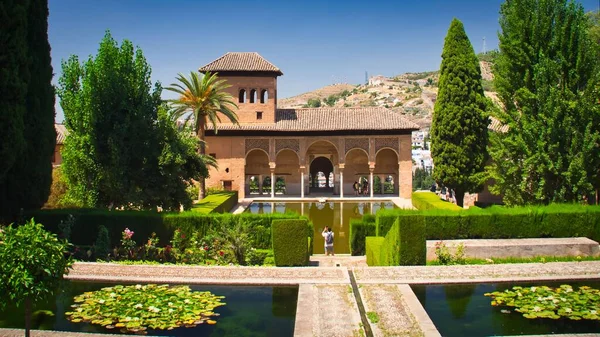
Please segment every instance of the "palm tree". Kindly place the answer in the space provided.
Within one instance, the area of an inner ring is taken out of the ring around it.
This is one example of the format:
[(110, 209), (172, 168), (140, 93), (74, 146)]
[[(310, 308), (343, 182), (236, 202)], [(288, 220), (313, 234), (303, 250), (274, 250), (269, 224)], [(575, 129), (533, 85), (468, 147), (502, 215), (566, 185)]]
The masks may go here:
[[(194, 124), (194, 130), (200, 142), (198, 148), (200, 155), (204, 157), (206, 153), (205, 140), (205, 131), (208, 123), (212, 124), (214, 130), (216, 135), (218, 126), (221, 121), (221, 115), (226, 116), (233, 124), (238, 124), (237, 114), (233, 110), (238, 108), (231, 95), (224, 90), (230, 87), (225, 80), (219, 80), (216, 73), (212, 74), (208, 71), (203, 77), (192, 71), (189, 79), (180, 73), (177, 78), (180, 83), (174, 83), (166, 89), (177, 93), (179, 97), (168, 101), (172, 105), (174, 114), (179, 118), (185, 114), (189, 114), (185, 120), (186, 124), (193, 116)], [(206, 195), (205, 184), (205, 177), (201, 177), (199, 184), (199, 200), (203, 199)]]

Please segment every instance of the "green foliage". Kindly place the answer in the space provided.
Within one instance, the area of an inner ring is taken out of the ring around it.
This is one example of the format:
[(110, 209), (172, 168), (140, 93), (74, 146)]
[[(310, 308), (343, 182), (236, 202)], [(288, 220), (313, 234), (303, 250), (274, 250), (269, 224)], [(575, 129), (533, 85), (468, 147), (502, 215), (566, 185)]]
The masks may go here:
[(62, 75), (59, 80), (58, 92), (65, 115), (65, 125), (69, 133), (64, 143), (62, 168), (68, 187), (66, 201), (84, 207), (117, 207), (151, 209), (159, 206), (164, 209), (178, 210), (181, 204), (189, 208), (191, 202), (186, 192), (187, 182), (207, 174), (206, 159), (194, 151), (198, 142), (184, 132), (179, 132), (174, 123), (174, 118), (161, 103), (161, 86), (157, 83), (152, 90), (150, 80), (151, 70), (141, 50), (135, 49), (130, 41), (126, 40), (119, 47), (108, 31), (101, 42), (96, 56), (81, 64), (75, 55), (62, 63)]
[(596, 43), (599, 48), (600, 46), (600, 10), (596, 11), (592, 11), (586, 14), (589, 20), (590, 27), (589, 28), (589, 34), (592, 41)]
[(491, 137), (490, 153), (494, 161), (488, 172), (496, 183), (489, 189), (494, 193), (503, 195), (505, 203), (509, 205), (538, 204), (579, 201), (600, 187), (600, 107), (597, 103), (600, 78), (598, 64), (598, 49), (589, 36), (589, 26), (581, 4), (559, 0), (520, 0), (503, 2), (500, 12), (499, 54), (494, 67), (494, 83), (503, 108), (495, 112), (495, 117), (509, 129), (506, 133), (494, 133)]
[(365, 238), (368, 236), (376, 236), (376, 226), (374, 217), (370, 216), (363, 216), (363, 219), (352, 219), (349, 224), (350, 230), (350, 245), (351, 255), (356, 256), (360, 256), (365, 255), (366, 251), (365, 244)]
[(466, 262), (464, 255), (464, 246), (462, 243), (455, 247), (455, 253), (452, 253), (443, 241), (438, 241), (440, 242), (436, 242), (435, 249), (435, 254), (437, 258), (438, 265), (446, 265), (465, 264)]
[(571, 285), (562, 285), (558, 288), (543, 286), (522, 287), (516, 286), (501, 292), (498, 291), (484, 294), (486, 296), (492, 297), (491, 306), (514, 307), (516, 312), (521, 313), (525, 318), (532, 319), (558, 319), (563, 317), (572, 320), (600, 320), (600, 290), (594, 289), (584, 285), (575, 291)]
[(335, 95), (331, 95), (324, 99), (323, 100), (323, 101), (327, 106), (332, 107), (334, 106), (337, 101), (342, 97), (339, 95), (333, 94)]
[(0, 165), (0, 216), (9, 219), (14, 219), (20, 209), (40, 209), (48, 198), (52, 177), (52, 164), (50, 159), (54, 150), (56, 135), (54, 127), (54, 90), (51, 82), (53, 74), (50, 56), (50, 46), (48, 40), (48, 0), (31, 0), (23, 2), (7, 1), (0, 6), (0, 40), (2, 40), (0, 83), (0, 126), (2, 130), (0, 138), (0, 157), (3, 161)]
[(261, 266), (265, 264), (265, 260), (269, 257), (273, 258), (273, 252), (272, 250), (260, 249), (256, 249), (252, 248), (247, 252), (246, 257), (246, 264), (250, 266)]
[(274, 220), (272, 226), (272, 237), (274, 257), (276, 266), (306, 266), (308, 262), (308, 234), (309, 228), (306, 220), (299, 219), (297, 220)]
[(85, 322), (93, 324), (98, 324), (109, 329), (120, 328), (127, 332), (142, 333), (148, 328), (152, 329), (169, 330), (185, 326), (193, 327), (202, 323), (217, 324), (213, 319), (217, 314), (212, 311), (216, 308), (226, 304), (221, 301), (225, 296), (217, 296), (209, 292), (192, 291), (189, 286), (174, 286), (150, 284), (146, 285), (139, 285), (107, 287), (97, 291), (87, 292), (74, 298), (73, 311), (65, 312), (67, 319), (74, 323)]
[(499, 52), (499, 51), (495, 49), (494, 50), (488, 51), (485, 53), (479, 53), (478, 52), (477, 57), (479, 61), (483, 61), (491, 63), (495, 63), (497, 56), (498, 58)]
[[(174, 120), (187, 115), (186, 124), (192, 117), (194, 123), (193, 128), (199, 140), (199, 154), (206, 161), (205, 133), (208, 123), (212, 125), (215, 135), (218, 131), (218, 123), (224, 115), (231, 123), (238, 124), (238, 120), (237, 115), (234, 110), (238, 107), (233, 101), (233, 97), (225, 90), (231, 87), (225, 80), (220, 80), (216, 73), (212, 74), (208, 72), (202, 76), (192, 70), (189, 79), (180, 73), (177, 78), (178, 83), (174, 83), (166, 89), (179, 95), (179, 97), (168, 101), (173, 109)], [(201, 200), (206, 196), (205, 183), (206, 174), (199, 179), (199, 194), (198, 199)], [(216, 167), (216, 163), (212, 162), (212, 166)]]
[(44, 208), (51, 208), (49, 209), (59, 208), (67, 206), (65, 197), (67, 192), (68, 187), (64, 178), (61, 172), (61, 167), (55, 167), (52, 172), (52, 182), (50, 190), (50, 194)]
[(487, 111), (489, 101), (485, 98), (482, 87), (479, 63), (461, 22), (454, 18), (447, 33), (444, 47), (440, 72), (438, 96), (435, 105), (431, 128), (432, 142), (431, 154), (435, 164), (435, 170), (432, 175), (436, 181), (452, 189), (456, 192), (457, 205), (462, 206), (465, 192), (475, 192), (480, 188), (485, 180), (484, 167), (488, 157), (486, 148), (488, 139), (487, 128), (489, 121)]
[(318, 98), (310, 98), (305, 106), (305, 107), (310, 108), (317, 108), (321, 107), (321, 100)]
[(432, 175), (430, 170), (421, 168), (416, 168), (412, 175), (413, 187), (413, 191), (418, 190), (429, 190), (435, 181)]
[(381, 248), (386, 238), (380, 237), (372, 237), (368, 236), (365, 241), (366, 253), (366, 261), (368, 266), (381, 266)]
[(66, 253), (69, 247), (68, 242), (59, 240), (56, 235), (44, 230), (43, 226), (32, 219), (19, 227), (11, 225), (0, 230), (0, 261), (2, 261), (2, 268), (0, 268), (0, 293), (3, 298), (0, 302), (0, 308), (10, 302), (18, 305), (24, 302), (36, 302), (44, 299), (49, 295), (53, 294), (64, 274), (68, 273), (72, 263), (70, 256)]
[(251, 249), (251, 244), (250, 235), (248, 227), (243, 225), (240, 218), (227, 217), (223, 219), (217, 233), (219, 238), (224, 242), (224, 247), (230, 250), (235, 258), (238, 265), (245, 265), (247, 252)]
[(375, 324), (379, 322), (380, 319), (377, 313), (375, 312), (367, 312), (367, 317), (371, 323)]
[(416, 193), (412, 193), (411, 197), (413, 206), (417, 209), (420, 210), (438, 209), (455, 210), (455, 211), (462, 210), (462, 208), (450, 202), (445, 201), (441, 199), (438, 195), (432, 192), (420, 192)]
[(107, 260), (109, 256), (111, 249), (109, 235), (108, 231), (106, 227), (102, 225), (98, 226), (98, 231), (94, 245), (94, 254), (97, 259)]
[(397, 218), (392, 227), (386, 235), (381, 248), (381, 257), (380, 264), (386, 266), (411, 265), (426, 265), (426, 234), (424, 217), (417, 215), (402, 215)]
[(211, 213), (225, 213), (230, 211), (237, 203), (238, 199), (238, 195), (237, 191), (232, 192), (230, 191), (220, 191), (220, 192), (209, 194), (208, 196), (201, 200), (192, 207), (192, 211), (206, 214)]

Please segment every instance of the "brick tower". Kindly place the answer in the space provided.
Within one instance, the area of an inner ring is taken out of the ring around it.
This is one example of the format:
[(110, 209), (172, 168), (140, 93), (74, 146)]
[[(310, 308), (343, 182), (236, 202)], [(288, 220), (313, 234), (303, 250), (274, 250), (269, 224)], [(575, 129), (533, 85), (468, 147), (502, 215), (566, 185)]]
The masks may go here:
[(275, 123), (275, 114), (277, 107), (277, 77), (283, 75), (280, 69), (269, 62), (256, 52), (230, 52), (226, 54), (199, 69), (201, 73), (211, 72), (212, 73), (218, 73), (219, 78), (226, 80), (231, 87), (226, 90), (233, 96), (238, 108), (237, 113), (240, 124), (263, 123)]

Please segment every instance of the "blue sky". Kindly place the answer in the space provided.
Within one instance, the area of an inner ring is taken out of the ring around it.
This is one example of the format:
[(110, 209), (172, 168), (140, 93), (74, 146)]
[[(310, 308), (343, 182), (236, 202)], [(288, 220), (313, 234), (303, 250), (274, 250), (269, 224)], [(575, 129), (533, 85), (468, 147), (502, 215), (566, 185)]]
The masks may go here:
[[(304, 1), (184, 0), (105, 0), (101, 1), (79, 0), (49, 0), (49, 35), (56, 84), (61, 72), (60, 63), (74, 53), (84, 60), (96, 53), (100, 41), (107, 28), (119, 42), (126, 38), (142, 49), (152, 69), (152, 81), (160, 81), (165, 87), (172, 83), (177, 73), (188, 73), (230, 51), (256, 51), (284, 71), (278, 82), (278, 94), (281, 99), (337, 82), (356, 84), (364, 82), (365, 74), (393, 76), (401, 73), (434, 70), (439, 68), (444, 38), (452, 18), (456, 17), (462, 21), (476, 52), (482, 52), (484, 36), (488, 50), (497, 47), (498, 16), (501, 0), (462, 0), (384, 1), (352, 0), (340, 1), (308, 0)], [(597, 10), (598, 0), (581, 0), (586, 10)], [(63, 121), (62, 110), (57, 102), (57, 121)], [(173, 93), (165, 91), (162, 96), (167, 99)]]

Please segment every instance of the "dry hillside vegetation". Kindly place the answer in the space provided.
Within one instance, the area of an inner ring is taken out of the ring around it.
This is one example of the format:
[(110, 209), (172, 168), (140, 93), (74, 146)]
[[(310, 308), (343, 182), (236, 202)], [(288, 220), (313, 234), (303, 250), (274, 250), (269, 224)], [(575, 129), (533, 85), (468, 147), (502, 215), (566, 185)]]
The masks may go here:
[[(407, 73), (393, 77), (375, 76), (370, 79), (370, 84), (362, 85), (339, 84), (327, 86), (320, 89), (289, 98), (279, 99), (278, 108), (292, 108), (315, 107), (315, 100), (318, 100), (321, 107), (365, 107), (374, 106), (388, 108), (395, 112), (403, 114), (408, 119), (416, 123), (422, 128), (429, 127), (431, 123), (431, 118), (437, 94), (438, 71), (417, 73)], [(490, 62), (480, 62), (484, 87), (487, 96), (497, 101), (496, 95), (493, 91), (491, 66)]]

